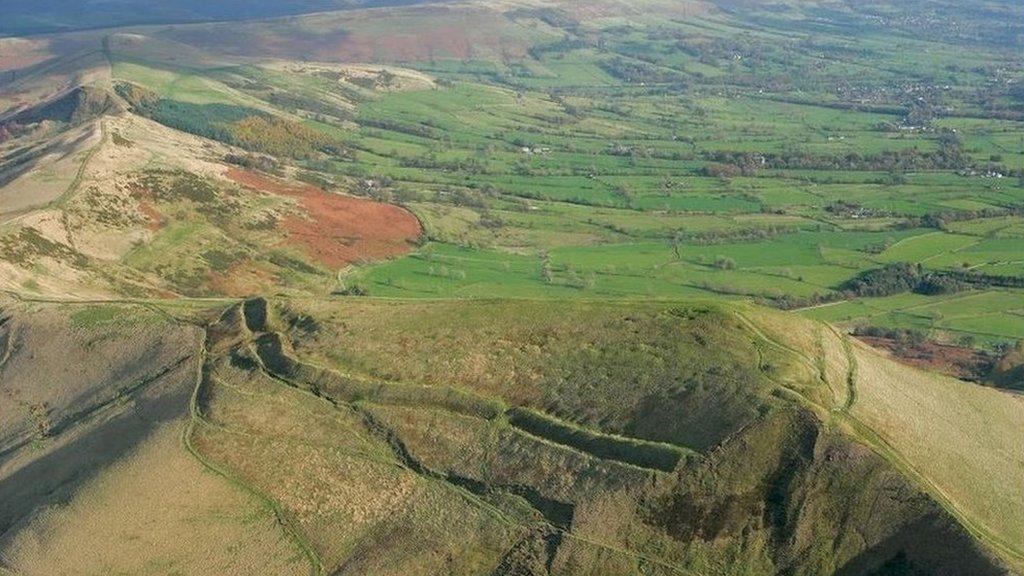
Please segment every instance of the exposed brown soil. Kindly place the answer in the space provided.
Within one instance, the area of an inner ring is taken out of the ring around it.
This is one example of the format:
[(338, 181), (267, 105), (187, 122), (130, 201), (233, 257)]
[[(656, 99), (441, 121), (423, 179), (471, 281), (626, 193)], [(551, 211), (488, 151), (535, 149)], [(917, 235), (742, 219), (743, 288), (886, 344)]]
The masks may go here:
[(269, 286), (274, 285), (276, 281), (273, 275), (249, 259), (236, 262), (222, 272), (211, 273), (207, 284), (215, 293), (233, 297), (244, 297), (259, 293)]
[(158, 211), (146, 200), (139, 200), (138, 205), (140, 211), (147, 219), (147, 228), (153, 231), (158, 231), (166, 225), (166, 218)]
[(383, 259), (412, 251), (414, 242), (421, 232), (420, 222), (411, 213), (397, 206), (344, 195), (328, 193), (311, 185), (285, 182), (237, 168), (231, 168), (226, 175), (232, 181), (261, 192), (297, 198), (300, 206), (305, 212), (305, 216), (288, 216), (280, 221), (279, 226), (288, 232), (290, 239), (305, 250), (315, 260), (332, 269), (339, 269), (351, 264)]
[(993, 359), (983, 351), (967, 347), (929, 342), (918, 344), (903, 343), (896, 339), (870, 336), (858, 336), (860, 340), (876, 348), (886, 351), (895, 359), (905, 364), (916, 367), (966, 380), (979, 380), (988, 374), (992, 367)]

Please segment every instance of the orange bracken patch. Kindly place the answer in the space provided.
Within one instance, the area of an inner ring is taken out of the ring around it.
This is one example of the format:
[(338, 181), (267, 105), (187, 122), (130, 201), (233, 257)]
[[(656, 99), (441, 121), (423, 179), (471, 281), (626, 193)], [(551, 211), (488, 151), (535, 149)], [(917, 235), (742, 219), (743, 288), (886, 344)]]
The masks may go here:
[(166, 218), (159, 212), (146, 200), (139, 200), (138, 205), (139, 209), (147, 219), (147, 228), (153, 231), (161, 230), (166, 224)]
[(258, 294), (265, 290), (267, 286), (276, 285), (276, 280), (272, 273), (264, 269), (257, 263), (249, 259), (244, 259), (231, 264), (226, 271), (212, 271), (208, 276), (207, 283), (210, 289), (216, 293), (231, 297), (242, 298)]
[(991, 370), (993, 359), (984, 352), (968, 347), (932, 342), (926, 342), (915, 344), (901, 343), (893, 338), (860, 336), (860, 340), (876, 348), (884, 351), (900, 362), (915, 367), (967, 380), (979, 380)]
[(407, 253), (412, 250), (421, 230), (419, 221), (413, 214), (397, 206), (339, 194), (328, 193), (312, 185), (288, 183), (237, 168), (231, 168), (226, 175), (232, 181), (261, 192), (298, 198), (299, 205), (306, 213), (305, 217), (287, 216), (280, 223), (294, 243), (304, 248), (312, 258), (331, 269), (339, 269), (351, 264), (383, 259)]
[(5, 72), (27, 68), (45, 61), (55, 56), (49, 49), (49, 40), (31, 40), (15, 38), (9, 39), (0, 39), (0, 72)]

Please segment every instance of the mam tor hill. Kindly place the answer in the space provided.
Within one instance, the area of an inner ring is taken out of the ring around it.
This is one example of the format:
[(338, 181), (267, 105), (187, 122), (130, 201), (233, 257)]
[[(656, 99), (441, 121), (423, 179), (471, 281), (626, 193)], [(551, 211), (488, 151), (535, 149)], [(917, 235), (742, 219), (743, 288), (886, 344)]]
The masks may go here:
[(683, 303), (402, 302), (345, 298), (237, 303), (154, 301), (125, 304), (70, 304), (12, 301), (4, 306), (4, 408), (2, 558), (10, 573), (145, 572), (155, 562), (189, 573), (515, 574), (912, 573), (1010, 574), (1023, 525), (1017, 481), (1024, 452), (1018, 436), (998, 433), (1024, 425), (1024, 405), (995, 390), (906, 368), (820, 324), (741, 304)]
[(13, 8), (0, 32), (0, 161), (0, 575), (100, 574), (645, 575), (1010, 575), (1024, 572), (1024, 404), (1020, 339), (1024, 339), (1024, 173), (1020, 5), (993, 0), (968, 8), (945, 2), (561, 2), (257, 2), (45, 2)]

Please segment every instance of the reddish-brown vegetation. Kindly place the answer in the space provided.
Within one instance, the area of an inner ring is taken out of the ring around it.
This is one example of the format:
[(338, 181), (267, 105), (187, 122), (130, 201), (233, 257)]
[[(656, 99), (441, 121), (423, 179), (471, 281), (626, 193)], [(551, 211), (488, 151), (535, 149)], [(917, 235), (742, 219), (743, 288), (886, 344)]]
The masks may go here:
[(0, 40), (0, 72), (23, 69), (45, 61), (55, 56), (50, 50), (49, 41), (42, 41), (18, 39)]
[(447, 58), (465, 60), (484, 55), (499, 55), (509, 58), (525, 57), (530, 44), (528, 40), (516, 34), (517, 29), (508, 27), (502, 15), (486, 11), (444, 12), (428, 16), (430, 25), (383, 34), (375, 30), (353, 25), (349, 33), (332, 47), (318, 50), (323, 59), (356, 62), (408, 62)]
[(262, 192), (296, 198), (306, 216), (288, 216), (278, 224), (288, 232), (290, 239), (317, 261), (332, 269), (339, 269), (350, 264), (382, 259), (410, 252), (421, 231), (419, 221), (409, 212), (397, 206), (344, 195), (328, 193), (311, 185), (288, 183), (232, 167), (227, 173), (228, 178), (242, 185)]
[(166, 225), (166, 218), (149, 203), (148, 201), (139, 199), (138, 204), (139, 211), (147, 218), (147, 227), (152, 231), (156, 231), (162, 228)]
[(213, 292), (232, 297), (245, 297), (258, 294), (267, 287), (275, 284), (274, 275), (263, 268), (257, 263), (249, 259), (243, 259), (232, 264), (224, 271), (211, 271), (208, 278), (208, 285)]
[(860, 340), (876, 348), (886, 351), (895, 359), (905, 364), (963, 379), (977, 380), (985, 376), (992, 368), (992, 358), (984, 352), (973, 348), (932, 342), (912, 343), (905, 343), (893, 338), (870, 336), (859, 336)]

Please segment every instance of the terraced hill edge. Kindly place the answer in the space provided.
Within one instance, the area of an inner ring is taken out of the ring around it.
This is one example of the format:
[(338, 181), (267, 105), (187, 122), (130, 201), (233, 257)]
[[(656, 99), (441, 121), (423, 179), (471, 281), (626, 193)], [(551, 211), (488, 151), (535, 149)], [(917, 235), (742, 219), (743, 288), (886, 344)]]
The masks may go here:
[(657, 443), (637, 439), (594, 432), (561, 420), (539, 411), (520, 407), (512, 407), (507, 410), (505, 414), (511, 424), (534, 435), (575, 448), (601, 458), (615, 460), (643, 467), (669, 472), (675, 470), (682, 460), (688, 457), (694, 457), (698, 454), (690, 449), (665, 443)]
[[(606, 434), (573, 438), (576, 426), (497, 398), (490, 418), (481, 417), (461, 396), (402, 396), (414, 388), (433, 388), (353, 378), (360, 385), (336, 389), (333, 399), (326, 384), (345, 375), (299, 359), (310, 351), (310, 342), (289, 340), (316, 324), (322, 337), (335, 334), (326, 328), (344, 325), (347, 334), (363, 337), (358, 321), (324, 311), (300, 318), (301, 305), (291, 301), (207, 302), (196, 308), (146, 300), (144, 304), (32, 304), (106, 329), (123, 329), (136, 319), (169, 322), (193, 330), (201, 324), (207, 336), (194, 373), (181, 449), (264, 504), (264, 511), (285, 527), (286, 539), (312, 573), (588, 574), (834, 574), (873, 576), (892, 573), (1006, 575), (1012, 573), (915, 482), (829, 417), (789, 397), (769, 397), (767, 407), (709, 451), (681, 456), (669, 472), (652, 460), (638, 465), (589, 449), (587, 442), (620, 442), (633, 440)], [(684, 328), (660, 336), (674, 340), (706, 325), (733, 331), (721, 322), (688, 324), (699, 304), (672, 304), (673, 313), (651, 316), (643, 305), (591, 304), (593, 315), (576, 323), (575, 340), (597, 325), (619, 338), (634, 339), (650, 319)], [(485, 309), (495, 322), (486, 327), (493, 339), (507, 335), (495, 328), (509, 329), (497, 307), (515, 315), (522, 302), (489, 303)], [(477, 303), (416, 304), (416, 314), (441, 306), (439, 317), (474, 313)], [(362, 299), (339, 299), (328, 304), (335, 310), (365, 308), (380, 320), (375, 304)], [(152, 306), (165, 313), (135, 316), (105, 311)], [(772, 324), (749, 309), (738, 310), (770, 335)], [(781, 344), (803, 351), (797, 329)], [(526, 416), (538, 431), (523, 430), (511, 421)], [(279, 375), (270, 367), (276, 354), (289, 373)], [(559, 346), (553, 326), (544, 328), (555, 351)], [(355, 390), (360, 396), (341, 397), (337, 390)], [(757, 339), (738, 327), (734, 337)], [(29, 358), (24, 348), (16, 352), (20, 364)], [(429, 332), (437, 327), (430, 318), (422, 325)]]
[[(288, 351), (288, 344), (280, 332), (263, 332), (255, 338), (256, 353), (265, 367), (276, 376), (334, 402), (369, 402), (379, 404), (430, 407), (488, 420), (503, 418), (517, 428), (554, 443), (568, 446), (595, 456), (641, 467), (670, 472), (686, 457), (695, 456), (696, 452), (684, 447), (595, 432), (528, 408), (507, 406), (502, 402), (454, 388), (382, 382), (372, 382), (344, 376), (333, 370), (316, 367), (301, 361)], [(263, 299), (245, 301), (242, 308), (247, 327), (255, 332), (266, 328), (266, 304)]]
[[(729, 474), (740, 474), (734, 480), (746, 485), (752, 480), (738, 480), (752, 473), (770, 475), (758, 482), (787, 494), (808, 483), (800, 495), (787, 496), (777, 504), (778, 525), (759, 528), (779, 535), (805, 532), (804, 523), (816, 524), (822, 533), (805, 539), (799, 538), (778, 548), (762, 548), (764, 566), (773, 566), (770, 572), (787, 565), (798, 573), (805, 573), (809, 566), (817, 566), (810, 573), (873, 574), (888, 570), (935, 570), (958, 566), (966, 573), (983, 574), (1009, 574), (1008, 570), (974, 542), (969, 534), (928, 495), (915, 488), (882, 458), (861, 445), (844, 430), (828, 424), (830, 410), (809, 410), (804, 403), (782, 396), (772, 402), (771, 408), (706, 455), (685, 458), (668, 477), (657, 474), (654, 493), (639, 497), (647, 502), (642, 521), (690, 542), (691, 546), (702, 540), (726, 540), (736, 545), (745, 539), (731, 523), (742, 522), (755, 510), (745, 509), (738, 494), (730, 492), (728, 480), (723, 487), (716, 487), (724, 470), (733, 469)], [(270, 328), (281, 331), (259, 333), (254, 337), (264, 345), (255, 348), (256, 358), (267, 354), (268, 366), (280, 361), (279, 369), (287, 370), (286, 379), (311, 368), (314, 375), (307, 374), (304, 381), (322, 383), (331, 379), (324, 376), (333, 370), (300, 366), (304, 363), (296, 359), (284, 333), (297, 329), (293, 336), (315, 329), (311, 325), (330, 321), (302, 316), (291, 303), (286, 315), (275, 312), (280, 305), (253, 301), (254, 316), (266, 319), (252, 327), (258, 330)], [(427, 444), (411, 440), (422, 433), (409, 427), (413, 423), (407, 420), (424, 408), (408, 403), (377, 404), (369, 401), (357, 405), (371, 411), (374, 424), (388, 430), (386, 435), (401, 454), (418, 469), (436, 471), (438, 463), (430, 464), (421, 452), (429, 446), (427, 454), (436, 452), (436, 442), (443, 442), (445, 425), (435, 433), (441, 436)], [(445, 455), (441, 468), (455, 465), (457, 469), (469, 465), (466, 471), (444, 472), (444, 477), (481, 494), (488, 493), (488, 482), (480, 480), (479, 472), (470, 472), (472, 464)], [(824, 553), (823, 541), (831, 541), (835, 547), (842, 541), (848, 546), (851, 535), (865, 530), (879, 541), (864, 548), (853, 557), (835, 557), (835, 552)], [(581, 503), (571, 505), (573, 511), (569, 517), (559, 511), (549, 518), (559, 530), (573, 535), (582, 529)], [(475, 415), (442, 409), (438, 412), (435, 407), (426, 411), (433, 414), (433, 427), (450, 418), (462, 418), (463, 426), (482, 419)], [(749, 467), (742, 460), (763, 452), (777, 454), (780, 446), (783, 451), (776, 456), (783, 461), (770, 464), (759, 456), (755, 459), (770, 466), (762, 472), (740, 471)], [(866, 505), (863, 494), (879, 494), (887, 491), (898, 497), (883, 509)], [(824, 509), (832, 509), (837, 506), (848, 508), (846, 520), (829, 519), (816, 516)], [(791, 444), (790, 436), (802, 429), (807, 430), (809, 444)], [(850, 479), (863, 478), (879, 484), (875, 489), (840, 480), (849, 475)], [(708, 484), (697, 479), (715, 469), (715, 483)], [(831, 490), (847, 491), (848, 501), (837, 501)], [(832, 487), (815, 496), (823, 488), (810, 486), (835, 476), (827, 485)], [(689, 509), (684, 520), (669, 520), (679, 514), (678, 505)], [(812, 355), (800, 353), (800, 362), (817, 364)], [(843, 469), (855, 462), (867, 467), (858, 472)], [(788, 381), (778, 389), (800, 389), (795, 381)], [(779, 349), (796, 349), (793, 344), (776, 344)], [(757, 327), (757, 332), (765, 336), (772, 329)], [(489, 306), (516, 305), (516, 303), (491, 302)], [(772, 477), (769, 468), (782, 465), (774, 473), (783, 477)], [(397, 420), (385, 415), (390, 411), (402, 415)], [(810, 503), (822, 496), (829, 504)], [(331, 396), (323, 393), (326, 387), (317, 388), (326, 401)], [(934, 547), (938, 541), (946, 542), (946, 548)], [(720, 510), (733, 510), (726, 513), (724, 526)], [(766, 443), (777, 442), (779, 447), (769, 448)], [(756, 309), (743, 309), (742, 314), (747, 315)], [(520, 417), (525, 410), (512, 408)], [(828, 369), (842, 379), (839, 373), (851, 367), (839, 371)], [(243, 316), (244, 305), (234, 316)], [(810, 373), (798, 369), (791, 374)], [(767, 492), (763, 497), (769, 500), (774, 497)], [(348, 299), (348, 303), (354, 305), (360, 301)], [(691, 567), (692, 559), (682, 564)], [(307, 391), (316, 394), (311, 386)], [(825, 473), (824, 468), (835, 468)], [(950, 554), (949, 548), (958, 550)], [(755, 332), (750, 337), (759, 338)]]

